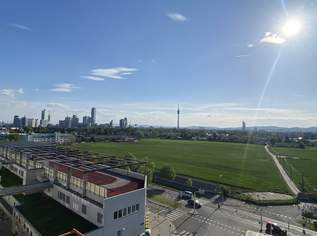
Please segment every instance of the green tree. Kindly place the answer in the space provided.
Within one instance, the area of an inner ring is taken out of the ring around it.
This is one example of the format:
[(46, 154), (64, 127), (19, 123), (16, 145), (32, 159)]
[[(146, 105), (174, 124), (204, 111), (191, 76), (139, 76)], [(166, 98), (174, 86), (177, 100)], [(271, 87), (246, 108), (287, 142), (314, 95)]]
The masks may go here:
[(186, 181), (186, 185), (189, 187), (192, 187), (192, 179), (190, 178), (189, 177)]
[(8, 140), (11, 141), (19, 141), (20, 139), (20, 137), (18, 133), (12, 133), (8, 135)]
[(170, 165), (167, 164), (163, 166), (160, 170), (160, 177), (172, 180), (175, 179), (176, 175), (174, 168)]
[(146, 158), (147, 164), (144, 165), (140, 167), (139, 172), (147, 176), (148, 183), (151, 183), (153, 181), (153, 177), (155, 169), (155, 163), (147, 160)]

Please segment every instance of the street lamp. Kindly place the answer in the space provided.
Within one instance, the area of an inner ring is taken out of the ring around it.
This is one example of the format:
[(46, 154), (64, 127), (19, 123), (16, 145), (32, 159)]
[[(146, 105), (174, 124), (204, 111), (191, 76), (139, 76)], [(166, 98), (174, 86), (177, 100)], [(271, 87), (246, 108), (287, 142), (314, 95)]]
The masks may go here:
[(169, 236), (171, 235), (171, 231), (172, 225), (170, 222), (169, 227)]
[(263, 230), (263, 216), (262, 209), (260, 209), (260, 226), (261, 228), (260, 229), (261, 234)]

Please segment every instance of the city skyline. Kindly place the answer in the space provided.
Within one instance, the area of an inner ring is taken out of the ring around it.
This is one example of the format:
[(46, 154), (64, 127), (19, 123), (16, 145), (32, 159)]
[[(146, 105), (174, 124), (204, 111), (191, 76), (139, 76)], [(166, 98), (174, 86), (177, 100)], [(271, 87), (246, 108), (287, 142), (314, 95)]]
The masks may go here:
[[(279, 1), (274, 2), (268, 1), (258, 2), (242, 1), (229, 9), (225, 3), (221, 1), (183, 4), (179, 1), (163, 1), (154, 7), (145, 1), (121, 5), (114, 2), (97, 1), (93, 3), (81, 2), (77, 5), (62, 1), (46, 4), (21, 3), (16, 1), (11, 1), (4, 4), (0, 12), (0, 32), (7, 37), (0, 38), (0, 48), (4, 59), (0, 75), (3, 79), (0, 88), (0, 120), (11, 121), (14, 114), (30, 117), (35, 117), (40, 109), (46, 108), (55, 114), (51, 122), (56, 123), (65, 116), (74, 114), (79, 115), (89, 112), (90, 107), (95, 106), (98, 110), (99, 123), (104, 123), (127, 116), (132, 123), (148, 125), (175, 126), (175, 104), (182, 103), (182, 126), (206, 126), (227, 127), (238, 126), (244, 119), (249, 125), (299, 126), (304, 127), (317, 126), (317, 102), (314, 89), (317, 85), (315, 78), (315, 66), (312, 57), (317, 48), (314, 43), (315, 27), (314, 11), (317, 7), (312, 1), (287, 1), (287, 14)], [(287, 15), (302, 18), (303, 28), (300, 34), (290, 39), (279, 36), (279, 27)], [(13, 11), (18, 13), (14, 16), (8, 13)], [(135, 33), (136, 25), (139, 31)]]

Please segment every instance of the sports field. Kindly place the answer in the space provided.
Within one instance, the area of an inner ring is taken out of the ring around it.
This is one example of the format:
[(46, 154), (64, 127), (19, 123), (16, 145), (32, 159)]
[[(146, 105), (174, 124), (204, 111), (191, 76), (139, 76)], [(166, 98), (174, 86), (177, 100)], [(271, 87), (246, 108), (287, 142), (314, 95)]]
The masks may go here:
[(280, 162), (284, 167), (284, 168), (290, 176), (292, 176), (293, 181), (298, 185), (301, 190), (302, 177), (302, 173), (304, 177), (304, 185), (305, 191), (317, 192), (317, 147), (306, 147), (305, 149), (293, 148), (273, 148), (274, 152), (276, 152), (283, 156), (286, 156), (286, 158), (279, 158)]
[(194, 141), (162, 140), (157, 139), (144, 139), (138, 143), (115, 143), (105, 142), (76, 144), (75, 146), (83, 150), (90, 150), (90, 151), (123, 156), (130, 153), (141, 159), (146, 157), (156, 163), (156, 167), (160, 168), (163, 164), (168, 163), (172, 165), (178, 174), (201, 179), (250, 189), (260, 191), (267, 191), (286, 192), (288, 191), (281, 177), (272, 160), (266, 153), (263, 146), (257, 145), (249, 145), (234, 143), (229, 143)]

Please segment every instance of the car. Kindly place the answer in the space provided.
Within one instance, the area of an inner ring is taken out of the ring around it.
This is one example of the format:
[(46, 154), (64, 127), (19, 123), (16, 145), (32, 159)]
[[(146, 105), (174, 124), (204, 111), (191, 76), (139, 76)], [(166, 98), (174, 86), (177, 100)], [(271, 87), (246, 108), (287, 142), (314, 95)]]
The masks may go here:
[(265, 233), (278, 236), (287, 236), (287, 232), (286, 230), (282, 230), (276, 223), (267, 222), (266, 226), (266, 230)]
[(151, 230), (150, 229), (146, 229), (145, 232), (140, 235), (141, 236), (150, 236), (151, 234)]
[(201, 205), (199, 201), (197, 200), (189, 199), (191, 200), (188, 200), (187, 205), (188, 203), (188, 206), (192, 207), (195, 208), (193, 207), (197, 208), (201, 208)]
[(193, 195), (194, 194), (190, 191), (183, 191), (181, 194), (182, 198), (185, 199), (192, 199)]

